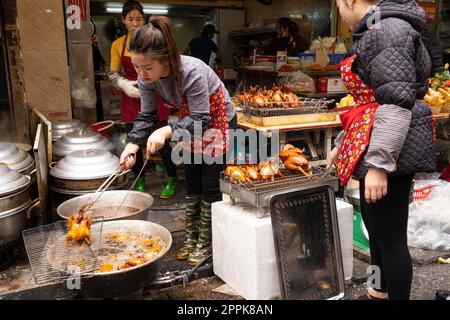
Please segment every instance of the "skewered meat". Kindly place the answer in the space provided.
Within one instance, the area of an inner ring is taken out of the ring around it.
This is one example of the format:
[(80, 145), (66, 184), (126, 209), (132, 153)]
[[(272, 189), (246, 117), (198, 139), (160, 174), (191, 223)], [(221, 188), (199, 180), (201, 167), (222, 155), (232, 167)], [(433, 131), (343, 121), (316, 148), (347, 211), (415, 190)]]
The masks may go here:
[(66, 237), (66, 245), (70, 246), (72, 239), (76, 243), (81, 244), (85, 241), (89, 246), (91, 242), (91, 228), (92, 220), (90, 215), (85, 212), (88, 208), (88, 204), (80, 209), (78, 213), (68, 219), (67, 225), (68, 227), (68, 231)]

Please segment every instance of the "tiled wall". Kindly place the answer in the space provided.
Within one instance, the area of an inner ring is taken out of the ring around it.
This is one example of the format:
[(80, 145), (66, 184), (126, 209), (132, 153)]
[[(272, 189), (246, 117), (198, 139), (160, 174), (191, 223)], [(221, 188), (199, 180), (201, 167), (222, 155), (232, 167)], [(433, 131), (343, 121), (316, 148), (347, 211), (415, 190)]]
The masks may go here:
[(26, 103), (29, 110), (36, 108), (53, 120), (72, 118), (69, 83), (69, 75), (67, 57), (64, 13), (62, 1), (58, 0), (19, 0), (17, 4), (17, 19), (20, 36), (20, 43), (23, 65)]

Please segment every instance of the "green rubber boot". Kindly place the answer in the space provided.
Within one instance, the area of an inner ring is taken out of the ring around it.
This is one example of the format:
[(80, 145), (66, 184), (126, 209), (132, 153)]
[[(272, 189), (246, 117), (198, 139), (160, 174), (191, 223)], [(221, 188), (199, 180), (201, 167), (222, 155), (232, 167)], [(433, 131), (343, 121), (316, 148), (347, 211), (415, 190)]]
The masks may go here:
[(135, 190), (141, 192), (145, 192), (145, 178), (143, 177), (139, 177), (137, 181), (135, 186)]
[(198, 239), (199, 232), (199, 228), (201, 205), (201, 195), (186, 195), (186, 234), (184, 244), (182, 248), (180, 248), (176, 254), (176, 259), (181, 260), (187, 260), (196, 247)]
[(195, 248), (189, 256), (187, 263), (190, 266), (196, 266), (212, 254), (212, 237), (211, 214), (211, 203), (206, 202), (202, 200), (201, 205), (200, 219), (199, 228), (199, 234), (197, 243)]
[(176, 191), (177, 183), (177, 178), (175, 177), (168, 177), (167, 183), (166, 184), (164, 188), (161, 192), (160, 194), (160, 198), (165, 199), (171, 198), (171, 197), (175, 195)]

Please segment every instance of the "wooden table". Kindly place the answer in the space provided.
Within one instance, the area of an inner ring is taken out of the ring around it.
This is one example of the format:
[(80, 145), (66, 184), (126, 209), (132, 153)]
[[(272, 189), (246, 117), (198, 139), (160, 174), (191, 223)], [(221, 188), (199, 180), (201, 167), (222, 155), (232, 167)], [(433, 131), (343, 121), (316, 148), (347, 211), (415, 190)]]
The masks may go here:
[(293, 131), (306, 131), (305, 134), (306, 142), (312, 154), (313, 158), (317, 159), (318, 155), (315, 147), (309, 134), (309, 131), (314, 131), (315, 134), (314, 139), (315, 144), (320, 143), (320, 131), (325, 130), (325, 144), (324, 148), (325, 154), (325, 159), (312, 161), (310, 162), (312, 166), (326, 165), (331, 152), (332, 142), (332, 129), (336, 127), (340, 127), (341, 123), (339, 119), (332, 121), (308, 123), (263, 127), (243, 121), (244, 115), (238, 113), (238, 126), (243, 129), (250, 129), (265, 132), (269, 138), (275, 130), (279, 133), (280, 148), (287, 143), (286, 138), (286, 132)]

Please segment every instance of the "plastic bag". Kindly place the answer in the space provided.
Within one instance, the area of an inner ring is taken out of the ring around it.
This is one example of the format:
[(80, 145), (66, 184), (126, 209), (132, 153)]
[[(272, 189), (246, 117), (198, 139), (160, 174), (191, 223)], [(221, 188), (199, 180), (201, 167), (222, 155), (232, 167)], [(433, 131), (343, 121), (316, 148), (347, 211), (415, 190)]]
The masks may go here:
[(306, 92), (315, 93), (315, 84), (314, 79), (302, 72), (298, 71), (297, 72), (293, 72), (281, 77), (280, 84), (283, 85), (285, 84), (290, 86), (294, 92)]
[(409, 209), (408, 234), (408, 245), (433, 250), (450, 250), (450, 205), (450, 182), (439, 180), (419, 180), (414, 185), (414, 189), (420, 188), (428, 185), (432, 186), (430, 197), (423, 201), (416, 201), (410, 204)]

